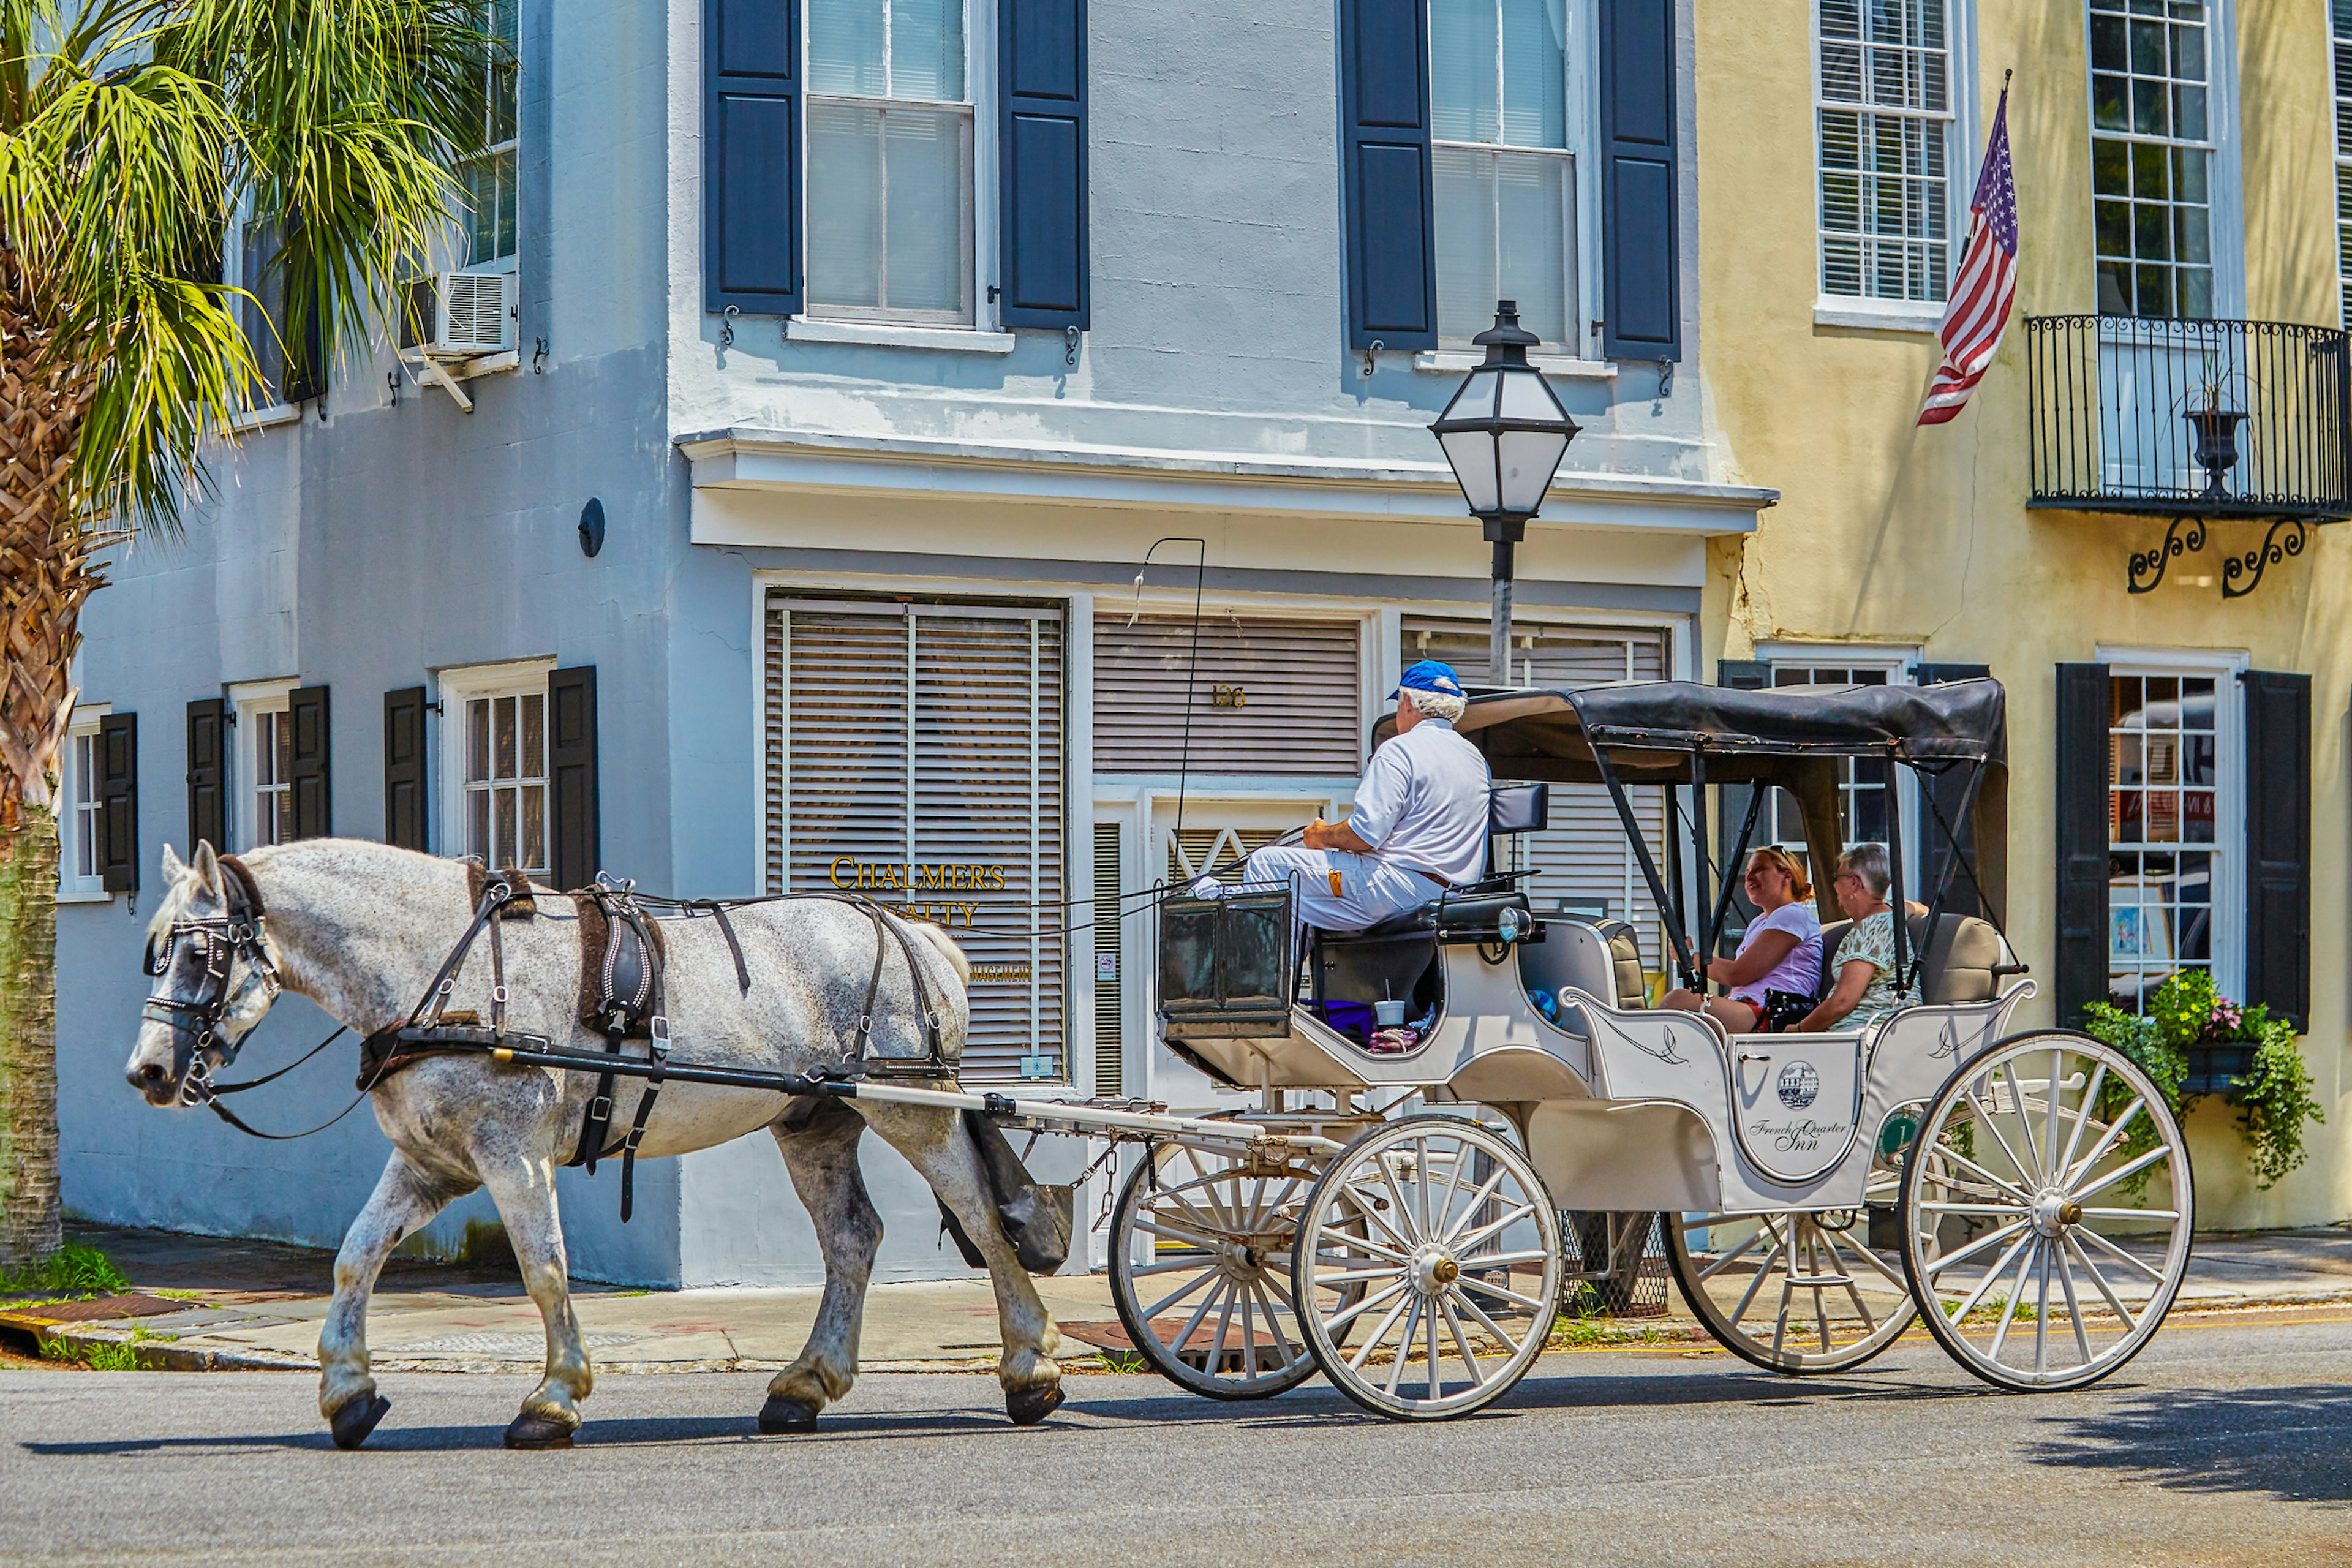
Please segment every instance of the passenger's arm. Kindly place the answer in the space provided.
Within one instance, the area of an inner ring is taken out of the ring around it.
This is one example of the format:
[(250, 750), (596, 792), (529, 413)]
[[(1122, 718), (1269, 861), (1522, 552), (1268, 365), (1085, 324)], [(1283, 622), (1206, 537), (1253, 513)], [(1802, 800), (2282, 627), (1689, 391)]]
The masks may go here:
[(1855, 958), (1841, 964), (1837, 981), (1831, 994), (1790, 1031), (1802, 1033), (1823, 1032), (1835, 1028), (1855, 1009), (1878, 966), (1866, 959)]
[(1800, 938), (1792, 932), (1776, 929), (1760, 932), (1745, 952), (1733, 959), (1716, 958), (1706, 966), (1709, 979), (1732, 987), (1748, 984), (1766, 976), (1799, 945)]
[(1318, 817), (1305, 828), (1302, 841), (1305, 847), (1313, 849), (1339, 849), (1360, 854), (1369, 854), (1375, 848), (1357, 834), (1347, 822), (1327, 823)]

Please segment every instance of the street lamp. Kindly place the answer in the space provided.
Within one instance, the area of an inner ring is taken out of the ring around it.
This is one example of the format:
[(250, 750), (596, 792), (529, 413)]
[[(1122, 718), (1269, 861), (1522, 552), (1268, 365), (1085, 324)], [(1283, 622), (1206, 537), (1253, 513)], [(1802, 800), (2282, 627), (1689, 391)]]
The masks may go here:
[(1431, 430), (1438, 439), (1473, 515), (1479, 518), (1493, 549), (1493, 615), (1490, 673), (1498, 685), (1510, 685), (1509, 637), (1516, 544), (1524, 539), (1526, 522), (1535, 517), (1568, 444), (1579, 431), (1540, 371), (1528, 363), (1528, 351), (1541, 340), (1518, 326), (1516, 300), (1497, 300), (1496, 326), (1473, 339), (1487, 356), (1466, 378)]

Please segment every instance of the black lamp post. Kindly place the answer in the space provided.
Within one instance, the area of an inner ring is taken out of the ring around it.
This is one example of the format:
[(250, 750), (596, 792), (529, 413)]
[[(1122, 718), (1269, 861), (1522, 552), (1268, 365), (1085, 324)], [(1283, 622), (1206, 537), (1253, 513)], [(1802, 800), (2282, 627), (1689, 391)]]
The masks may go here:
[(1518, 325), (1516, 300), (1497, 300), (1496, 325), (1472, 341), (1486, 350), (1485, 362), (1475, 367), (1431, 429), (1437, 437), (1473, 515), (1482, 521), (1486, 539), (1493, 544), (1493, 619), (1490, 677), (1497, 685), (1512, 685), (1509, 656), (1515, 552), (1578, 428), (1538, 369), (1528, 363), (1528, 350), (1541, 341)]

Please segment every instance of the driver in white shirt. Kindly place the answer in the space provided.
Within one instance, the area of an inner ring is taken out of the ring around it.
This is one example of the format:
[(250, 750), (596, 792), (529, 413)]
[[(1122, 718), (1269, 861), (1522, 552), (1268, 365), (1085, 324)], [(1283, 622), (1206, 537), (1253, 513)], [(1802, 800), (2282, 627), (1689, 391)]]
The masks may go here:
[[(1428, 902), (1447, 888), (1476, 881), (1485, 872), (1492, 783), (1486, 762), (1474, 745), (1453, 729), (1467, 705), (1460, 682), (1449, 665), (1424, 659), (1405, 671), (1396, 691), (1396, 734), (1375, 752), (1355, 796), (1352, 814), (1341, 823), (1309, 823), (1300, 845), (1262, 847), (1247, 858), (1244, 886), (1290, 883), (1297, 888), (1297, 915), (1303, 923), (1328, 931), (1354, 931)], [(1204, 877), (1192, 890), (1208, 896), (1217, 884)]]

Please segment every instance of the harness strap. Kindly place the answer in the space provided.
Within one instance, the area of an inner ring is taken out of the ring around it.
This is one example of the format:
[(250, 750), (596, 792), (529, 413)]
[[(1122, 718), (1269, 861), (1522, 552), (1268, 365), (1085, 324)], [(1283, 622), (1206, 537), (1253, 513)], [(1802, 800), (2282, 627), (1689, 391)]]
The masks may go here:
[(740, 994), (748, 994), (751, 983), (742, 949), (728, 916), (726, 904), (719, 900), (690, 900), (679, 906), (688, 910), (706, 910), (714, 917), (730, 950), (733, 961)]
[(634, 1166), (639, 1145), (665, 1078), (663, 1071), (670, 1048), (670, 1027), (665, 1012), (662, 966), (656, 962), (652, 936), (642, 912), (625, 897), (619, 901), (620, 912), (637, 934), (643, 948), (650, 991), (648, 1022), (650, 1066), (630, 1130), (622, 1148), (621, 1220), (625, 1225), (632, 1217)]

